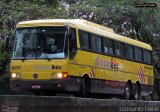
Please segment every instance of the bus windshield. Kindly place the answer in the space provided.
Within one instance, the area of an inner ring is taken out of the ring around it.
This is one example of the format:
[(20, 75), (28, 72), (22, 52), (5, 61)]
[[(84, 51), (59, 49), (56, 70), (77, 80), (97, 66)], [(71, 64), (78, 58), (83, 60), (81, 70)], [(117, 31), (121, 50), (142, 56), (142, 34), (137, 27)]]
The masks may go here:
[(39, 28), (21, 28), (16, 30), (15, 41), (14, 49), (13, 52), (12, 59), (46, 59), (61, 58), (65, 58), (66, 56), (66, 50), (67, 52), (66, 43), (67, 43), (66, 38), (67, 32), (66, 28), (58, 27), (59, 28), (53, 27), (41, 27)]

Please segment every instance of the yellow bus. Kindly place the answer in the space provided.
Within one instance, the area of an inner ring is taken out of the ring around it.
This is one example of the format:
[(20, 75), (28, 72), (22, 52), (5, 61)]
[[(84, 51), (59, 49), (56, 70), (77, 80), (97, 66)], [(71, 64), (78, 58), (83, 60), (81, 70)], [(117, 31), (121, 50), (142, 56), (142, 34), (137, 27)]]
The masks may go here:
[(85, 20), (77, 19), (52, 19), (48, 20), (38, 20), (26, 21), (18, 23), (16, 27), (15, 36), (15, 41), (12, 58), (11, 57), (10, 74), (10, 83), (12, 90), (17, 91), (24, 91), (24, 90), (33, 92), (36, 94), (40, 94), (62, 92), (71, 92), (78, 93), (83, 97), (87, 97), (93, 93), (98, 94), (106, 94), (123, 95), (125, 99), (132, 99), (130, 98), (138, 99), (142, 96), (148, 95), (152, 92), (154, 71), (153, 73), (152, 59), (151, 52), (152, 54), (152, 49), (150, 45), (116, 34), (112, 29), (90, 22)]

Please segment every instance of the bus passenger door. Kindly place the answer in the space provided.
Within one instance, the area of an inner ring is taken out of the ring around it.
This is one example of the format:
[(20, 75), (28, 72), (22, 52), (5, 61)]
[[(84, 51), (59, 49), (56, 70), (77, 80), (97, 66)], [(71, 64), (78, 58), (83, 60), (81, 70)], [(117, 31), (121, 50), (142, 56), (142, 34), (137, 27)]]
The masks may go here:
[(77, 48), (76, 35), (76, 30), (74, 29), (70, 29), (69, 34), (69, 60), (74, 61), (74, 58), (77, 52)]
[(77, 82), (78, 79), (77, 78), (79, 73), (78, 72), (78, 66), (76, 54), (77, 53), (77, 49), (76, 34), (76, 30), (74, 29), (70, 29), (69, 32), (69, 37), (68, 35), (69, 39), (69, 59), (68, 63), (69, 61), (68, 68), (68, 74), (70, 78), (72, 81), (70, 82), (72, 86), (70, 87), (71, 91), (78, 91), (79, 87), (78, 82), (77, 84), (78, 80)]

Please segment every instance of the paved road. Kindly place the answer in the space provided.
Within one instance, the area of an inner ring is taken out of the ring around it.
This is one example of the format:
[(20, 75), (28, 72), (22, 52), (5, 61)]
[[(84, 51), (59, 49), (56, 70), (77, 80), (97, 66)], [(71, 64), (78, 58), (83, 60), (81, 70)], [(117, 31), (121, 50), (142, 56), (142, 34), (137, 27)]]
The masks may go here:
[(59, 96), (51, 96), (53, 97), (46, 96), (40, 97), (42, 96), (34, 96), (30, 95), (26, 96), (20, 96), (16, 95), (18, 96), (0, 96), (0, 105), (1, 109), (0, 112), (143, 112), (141, 111), (150, 112), (159, 112), (160, 110), (160, 102), (158, 101), (129, 101), (125, 100), (109, 99), (104, 99), (84, 98), (71, 97)]

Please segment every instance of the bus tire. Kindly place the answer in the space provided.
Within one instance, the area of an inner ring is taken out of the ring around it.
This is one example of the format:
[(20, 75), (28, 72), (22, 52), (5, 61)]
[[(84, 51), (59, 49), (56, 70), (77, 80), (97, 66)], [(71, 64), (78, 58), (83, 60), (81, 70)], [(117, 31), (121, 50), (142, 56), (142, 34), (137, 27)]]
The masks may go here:
[(135, 87), (134, 88), (133, 95), (133, 99), (136, 100), (140, 100), (141, 96), (141, 94), (140, 85), (136, 83)]
[(123, 97), (124, 99), (129, 100), (131, 99), (132, 91), (131, 84), (127, 82), (124, 90)]
[(79, 92), (80, 96), (79, 94), (80, 97), (85, 97), (83, 98), (89, 97), (90, 91), (90, 79), (88, 78), (83, 77), (81, 80), (80, 87), (80, 94)]

